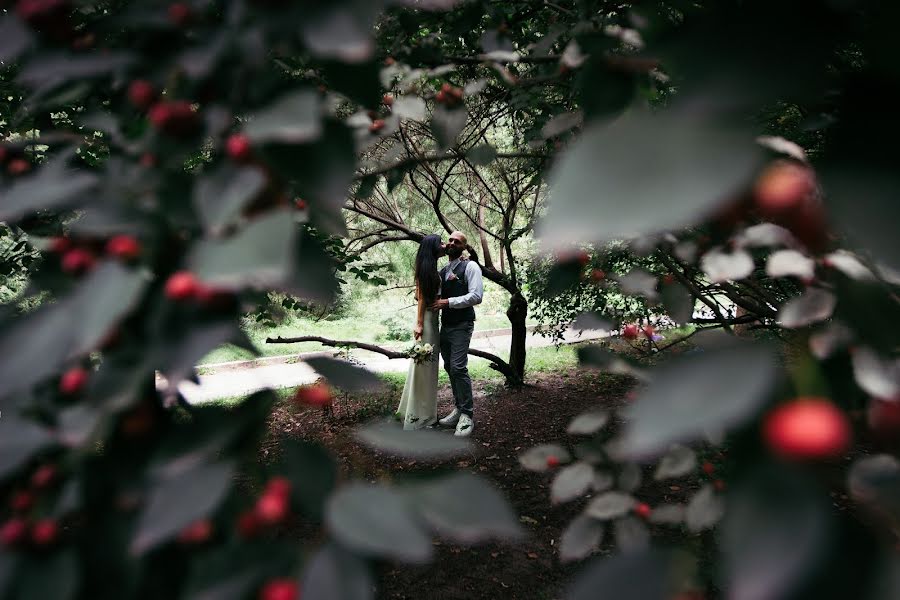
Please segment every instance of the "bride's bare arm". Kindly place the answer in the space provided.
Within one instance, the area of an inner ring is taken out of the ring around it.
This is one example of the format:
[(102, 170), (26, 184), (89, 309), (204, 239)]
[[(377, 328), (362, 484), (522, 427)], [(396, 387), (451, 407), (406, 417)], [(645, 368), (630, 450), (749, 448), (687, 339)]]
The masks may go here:
[(414, 329), (414, 338), (417, 340), (421, 338), (423, 334), (425, 310), (426, 309), (424, 300), (417, 288), (416, 293), (418, 302), (417, 305), (417, 314), (416, 325)]

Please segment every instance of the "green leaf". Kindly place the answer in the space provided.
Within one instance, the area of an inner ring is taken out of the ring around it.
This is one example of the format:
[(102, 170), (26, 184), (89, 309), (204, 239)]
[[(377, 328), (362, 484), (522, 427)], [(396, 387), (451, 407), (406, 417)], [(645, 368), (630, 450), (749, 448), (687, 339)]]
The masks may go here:
[(198, 177), (194, 190), (193, 198), (194, 204), (207, 229), (216, 231), (236, 220), (246, 206), (256, 198), (266, 185), (266, 178), (260, 169), (253, 167), (241, 167), (237, 169), (230, 165), (224, 164), (210, 174)]
[(584, 558), (598, 549), (603, 537), (605, 526), (603, 522), (584, 514), (580, 514), (574, 518), (561, 534), (559, 549), (560, 561), (565, 563)]
[(105, 263), (85, 278), (71, 294), (51, 304), (45, 304), (39, 309), (8, 326), (0, 339), (0, 355), (4, 356), (0, 369), (0, 398), (7, 398), (13, 391), (26, 389), (40, 380), (58, 372), (64, 363), (96, 349), (112, 327), (134, 307), (146, 284), (145, 276), (137, 271), (127, 269), (116, 263)]
[(576, 499), (585, 493), (590, 487), (594, 479), (594, 471), (591, 465), (583, 462), (579, 462), (559, 470), (551, 486), (551, 499), (552, 503), (557, 504)]
[(349, 6), (343, 3), (326, 3), (319, 6), (318, 10), (314, 9), (306, 11), (300, 25), (301, 34), (306, 45), (313, 54), (322, 57), (352, 63), (364, 62), (371, 58), (375, 48), (373, 32), (379, 7), (377, 3), (356, 2)]
[(574, 418), (567, 427), (567, 433), (571, 435), (592, 435), (605, 426), (609, 420), (609, 414), (604, 411), (590, 411), (581, 414)]
[(0, 20), (0, 63), (8, 65), (14, 62), (22, 52), (23, 52), (32, 44), (33, 38), (31, 32), (24, 26), (20, 20), (10, 14), (6, 14)]
[(1, 481), (27, 462), (34, 454), (55, 443), (55, 438), (51, 431), (29, 420), (20, 418), (8, 411), (4, 411), (0, 417), (0, 481)]
[(779, 469), (758, 473), (731, 495), (728, 512), (722, 525), (722, 549), (724, 556), (725, 585), (731, 598), (738, 600), (750, 600), (791, 597), (793, 592), (813, 573), (831, 537), (830, 506), (812, 483), (799, 473)]
[(597, 600), (599, 593), (616, 600), (666, 600), (671, 598), (672, 565), (669, 556), (657, 550), (649, 550), (595, 560), (575, 578), (565, 595), (566, 600)]
[(10, 187), (3, 192), (3, 200), (0, 204), (0, 221), (13, 222), (41, 210), (65, 208), (84, 201), (97, 188), (99, 180), (96, 175), (67, 167), (68, 153), (50, 161), (45, 165), (36, 169), (34, 173), (17, 179)]
[(691, 293), (679, 283), (664, 283), (660, 292), (661, 300), (667, 314), (678, 324), (682, 325), (687, 323), (692, 319), (694, 308), (694, 299)]
[(685, 520), (688, 531), (695, 533), (713, 527), (723, 516), (725, 509), (725, 504), (721, 497), (717, 495), (711, 485), (706, 484), (693, 496), (686, 507)]
[(337, 479), (337, 470), (334, 460), (328, 452), (320, 446), (285, 436), (279, 440), (279, 458), (272, 471), (287, 477), (292, 483), (291, 501), (305, 514), (318, 521), (322, 518), (325, 503), (333, 490)]
[(368, 425), (358, 429), (356, 435), (358, 439), (372, 448), (395, 455), (416, 458), (444, 458), (470, 452), (472, 448), (470, 443), (466, 440), (428, 430), (417, 430), (409, 431), (403, 430), (401, 424), (394, 422), (382, 422)]
[(255, 143), (273, 142), (303, 143), (312, 141), (319, 138), (322, 132), (320, 98), (315, 92), (304, 90), (286, 95), (273, 102), (265, 109), (251, 116), (248, 122), (244, 125), (243, 132)]
[(693, 450), (685, 446), (679, 445), (675, 445), (661, 460), (654, 474), (654, 479), (659, 480), (681, 477), (693, 471), (697, 465), (696, 455)]
[(317, 372), (326, 378), (331, 384), (348, 392), (355, 393), (366, 391), (376, 391), (384, 387), (382, 380), (376, 375), (370, 371), (346, 361), (324, 356), (313, 356), (303, 360)]
[(548, 459), (555, 459), (562, 463), (568, 462), (571, 458), (569, 452), (564, 448), (556, 444), (542, 444), (529, 449), (519, 456), (519, 463), (526, 469), (538, 472), (545, 472), (551, 468), (548, 464)]
[(891, 515), (896, 523), (900, 518), (900, 462), (893, 456), (886, 454), (880, 454), (859, 459), (852, 465), (848, 474), (848, 488), (855, 500), (867, 504), (877, 511)]
[(475, 147), (467, 151), (466, 158), (475, 165), (486, 166), (493, 162), (496, 158), (497, 152), (495, 148), (489, 144), (484, 144)]
[(613, 523), (613, 531), (618, 549), (624, 553), (631, 553), (646, 550), (650, 545), (650, 534), (645, 524), (640, 520), (633, 516), (625, 516), (624, 518), (618, 519)]
[(339, 490), (329, 501), (326, 507), (325, 519), (328, 528), (336, 540), (349, 548), (365, 554), (413, 563), (423, 563), (430, 560), (433, 552), (430, 538), (421, 527), (414, 508), (405, 496), (398, 491), (382, 486), (358, 483), (352, 483)]
[(685, 515), (685, 506), (678, 504), (661, 504), (654, 507), (649, 517), (649, 521), (656, 524), (679, 525), (684, 521)]
[(631, 495), (616, 491), (610, 491), (593, 498), (586, 508), (585, 514), (597, 519), (604, 520), (608, 520), (618, 518), (627, 514), (636, 503), (636, 500)]
[(17, 575), (18, 582), (16, 600), (44, 600), (52, 598), (56, 600), (67, 600), (76, 597), (79, 587), (80, 575), (78, 557), (72, 548), (47, 554), (33, 554), (20, 563), (19, 571)]
[(231, 487), (235, 467), (228, 463), (203, 464), (190, 470), (183, 471), (158, 481), (151, 491), (139, 518), (135, 533), (130, 546), (130, 552), (135, 555), (141, 555), (176, 535), (187, 526), (200, 519), (210, 516), (226, 496)]
[(584, 114), (580, 111), (573, 111), (556, 115), (552, 118), (542, 127), (541, 132), (542, 137), (546, 139), (555, 137), (572, 129), (581, 126), (584, 120)]
[(445, 150), (455, 145), (457, 138), (464, 128), (467, 120), (467, 113), (464, 107), (449, 109), (443, 106), (438, 106), (433, 110), (431, 128), (440, 148)]
[(817, 288), (808, 288), (802, 295), (788, 300), (779, 310), (778, 316), (780, 324), (787, 328), (797, 328), (828, 319), (832, 314), (837, 303), (837, 297), (832, 293), (826, 290)]
[(110, 75), (114, 72), (122, 71), (134, 62), (134, 57), (130, 54), (121, 52), (112, 53), (69, 54), (60, 52), (42, 54), (39, 58), (31, 60), (19, 75), (18, 81), (27, 87), (47, 89), (51, 89), (71, 81), (81, 81), (92, 78)]
[[(413, 487), (409, 491), (412, 503), (425, 521), (440, 534), (458, 543), (473, 544), (488, 540), (513, 540), (521, 538), (523, 534), (519, 521), (506, 500), (488, 479), (469, 473), (457, 473)], [(463, 497), (466, 502), (459, 502)]]
[(328, 544), (317, 552), (305, 566), (301, 585), (304, 600), (373, 600), (375, 596), (373, 578), (366, 564), (356, 556), (332, 544)]
[(665, 112), (657, 115), (635, 112), (607, 126), (595, 125), (588, 129), (561, 161), (554, 173), (549, 211), (540, 229), (542, 239), (552, 247), (565, 247), (576, 241), (603, 241), (628, 238), (686, 227), (712, 213), (734, 189), (745, 182), (756, 166), (757, 149), (751, 137), (690, 115)]
[(777, 363), (773, 352), (768, 346), (744, 344), (676, 359), (656, 371), (654, 380), (643, 390), (635, 403), (626, 411), (627, 423), (626, 430), (617, 451), (626, 456), (641, 458), (658, 454), (674, 443), (690, 441), (702, 437), (708, 432), (736, 427), (752, 417), (765, 403), (774, 384), (777, 371)]
[(207, 239), (195, 245), (188, 261), (189, 268), (203, 282), (220, 288), (238, 290), (245, 288), (269, 289), (284, 283), (289, 277), (291, 251), (298, 228), (289, 211), (275, 211), (257, 219), (236, 234), (223, 240)]
[(395, 99), (391, 108), (391, 112), (397, 116), (404, 119), (408, 119), (416, 121), (424, 121), (426, 117), (426, 106), (424, 100), (416, 96), (400, 96)]

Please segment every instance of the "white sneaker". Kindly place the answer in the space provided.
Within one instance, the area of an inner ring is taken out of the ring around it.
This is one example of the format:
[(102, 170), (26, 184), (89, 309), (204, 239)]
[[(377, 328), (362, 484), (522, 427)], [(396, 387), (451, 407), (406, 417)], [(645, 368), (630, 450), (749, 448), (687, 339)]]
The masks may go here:
[(461, 412), (455, 407), (452, 412), (439, 420), (439, 424), (443, 426), (453, 426), (457, 424), (460, 418)]
[(474, 428), (474, 423), (472, 418), (465, 414), (461, 414), (458, 421), (454, 435), (458, 437), (465, 437), (470, 435)]

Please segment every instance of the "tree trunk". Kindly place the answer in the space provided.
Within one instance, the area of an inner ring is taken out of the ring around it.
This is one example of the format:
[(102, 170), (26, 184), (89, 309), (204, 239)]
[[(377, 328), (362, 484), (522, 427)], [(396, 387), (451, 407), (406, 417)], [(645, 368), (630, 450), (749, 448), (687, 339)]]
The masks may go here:
[(527, 331), (526, 327), (527, 303), (521, 293), (516, 293), (511, 295), (509, 307), (506, 313), (511, 325), (511, 336), (509, 365), (520, 381), (524, 382), (524, 377), (526, 354), (526, 345)]

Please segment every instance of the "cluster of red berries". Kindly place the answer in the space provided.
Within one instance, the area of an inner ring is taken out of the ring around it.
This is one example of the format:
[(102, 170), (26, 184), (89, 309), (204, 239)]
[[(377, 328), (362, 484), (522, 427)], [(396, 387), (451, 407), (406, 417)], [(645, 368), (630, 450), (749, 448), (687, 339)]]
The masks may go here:
[(455, 107), (461, 104), (463, 100), (464, 92), (462, 88), (455, 87), (448, 83), (444, 83), (436, 94), (435, 97), (435, 102), (442, 104), (450, 108)]
[(648, 325), (641, 327), (639, 325), (631, 323), (624, 326), (623, 330), (622, 337), (629, 340), (633, 340), (638, 338), (641, 332), (649, 339), (655, 334), (655, 330), (652, 326)]
[(131, 262), (140, 257), (142, 250), (140, 242), (134, 236), (122, 234), (114, 236), (104, 242), (92, 242), (82, 241), (77, 244), (71, 239), (67, 237), (57, 237), (52, 239), (49, 244), (50, 251), (61, 256), (60, 264), (63, 271), (72, 275), (81, 275), (93, 269), (97, 261), (97, 254), (102, 251), (106, 256), (126, 262)]
[(33, 165), (25, 158), (16, 154), (4, 146), (0, 146), (0, 166), (4, 166), (7, 173), (12, 176), (20, 176), (30, 171)]
[(331, 404), (333, 400), (333, 396), (330, 387), (325, 383), (320, 381), (312, 385), (299, 388), (295, 394), (294, 398), (294, 402), (299, 405), (310, 406), (326, 406)]
[(188, 136), (196, 132), (200, 124), (200, 116), (189, 101), (181, 100), (161, 100), (159, 91), (150, 81), (140, 79), (131, 82), (126, 93), (130, 103), (139, 110), (146, 111), (150, 121), (155, 128), (168, 135), (175, 137), (183, 137)]
[(204, 284), (191, 271), (183, 270), (176, 272), (169, 276), (164, 287), (164, 293), (168, 299), (179, 302), (187, 302), (192, 301), (207, 307), (214, 307), (230, 305), (235, 298), (232, 292)]
[(29, 545), (34, 548), (39, 549), (50, 547), (56, 543), (60, 535), (60, 528), (58, 523), (55, 519), (47, 518), (39, 519), (33, 522), (23, 515), (34, 507), (39, 495), (55, 486), (60, 477), (57, 467), (51, 464), (46, 464), (37, 468), (31, 475), (27, 489), (21, 490), (14, 494), (11, 500), (10, 507), (15, 516), (0, 524), (0, 547), (11, 548), (20, 548)]
[(817, 185), (814, 171), (808, 166), (800, 163), (787, 161), (777, 161), (765, 169), (756, 180), (753, 189), (753, 201), (756, 209), (761, 217), (784, 227), (792, 232), (796, 238), (813, 251), (822, 250), (827, 244), (829, 235), (823, 206), (817, 192)]
[(286, 477), (276, 476), (269, 480), (263, 492), (252, 509), (244, 512), (239, 516), (237, 523), (238, 532), (243, 538), (248, 539), (254, 538), (265, 529), (284, 524), (290, 515), (290, 505), (291, 483)]

